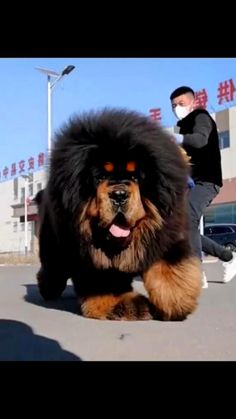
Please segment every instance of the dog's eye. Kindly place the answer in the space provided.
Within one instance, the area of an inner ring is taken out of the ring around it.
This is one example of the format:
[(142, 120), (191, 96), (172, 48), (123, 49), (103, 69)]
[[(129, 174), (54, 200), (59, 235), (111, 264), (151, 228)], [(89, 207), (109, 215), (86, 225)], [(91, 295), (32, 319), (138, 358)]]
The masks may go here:
[(127, 162), (126, 167), (126, 171), (129, 172), (134, 172), (136, 170), (136, 166), (137, 166), (135, 161), (129, 161), (131, 162)]
[(105, 171), (110, 173), (114, 171), (114, 164), (111, 162), (106, 162), (105, 164), (104, 162), (104, 167)]

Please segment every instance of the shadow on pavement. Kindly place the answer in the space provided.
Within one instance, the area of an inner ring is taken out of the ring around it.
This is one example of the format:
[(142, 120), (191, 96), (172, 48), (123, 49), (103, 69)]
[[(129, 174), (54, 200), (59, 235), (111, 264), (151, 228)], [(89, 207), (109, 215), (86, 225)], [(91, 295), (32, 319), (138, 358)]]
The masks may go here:
[(0, 322), (0, 361), (81, 361), (83, 360), (72, 353), (65, 350), (63, 350), (57, 341), (38, 335), (34, 334), (32, 328), (25, 323), (13, 320), (1, 319)]
[(58, 310), (65, 311), (77, 314), (78, 313), (77, 300), (74, 290), (72, 285), (68, 285), (60, 298), (56, 300), (49, 301), (45, 301), (39, 292), (38, 286), (34, 284), (26, 284), (26, 294), (24, 297), (25, 301), (40, 306), (50, 309), (54, 309)]

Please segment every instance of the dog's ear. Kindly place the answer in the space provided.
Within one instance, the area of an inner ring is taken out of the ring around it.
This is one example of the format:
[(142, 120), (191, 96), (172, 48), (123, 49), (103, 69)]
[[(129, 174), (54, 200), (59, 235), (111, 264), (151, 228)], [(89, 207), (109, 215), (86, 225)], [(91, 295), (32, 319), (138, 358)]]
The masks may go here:
[(39, 191), (34, 198), (34, 200), (38, 206), (42, 203), (42, 202), (44, 191), (43, 189)]

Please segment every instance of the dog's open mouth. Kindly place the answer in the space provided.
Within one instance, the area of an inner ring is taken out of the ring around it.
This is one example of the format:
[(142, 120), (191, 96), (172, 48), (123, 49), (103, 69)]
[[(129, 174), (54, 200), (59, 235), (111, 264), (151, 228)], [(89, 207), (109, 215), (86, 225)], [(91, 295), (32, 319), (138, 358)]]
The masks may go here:
[(128, 226), (125, 218), (122, 214), (118, 214), (113, 221), (109, 229), (109, 231), (112, 237), (120, 239), (125, 238), (126, 238), (131, 234), (131, 230), (129, 226)]

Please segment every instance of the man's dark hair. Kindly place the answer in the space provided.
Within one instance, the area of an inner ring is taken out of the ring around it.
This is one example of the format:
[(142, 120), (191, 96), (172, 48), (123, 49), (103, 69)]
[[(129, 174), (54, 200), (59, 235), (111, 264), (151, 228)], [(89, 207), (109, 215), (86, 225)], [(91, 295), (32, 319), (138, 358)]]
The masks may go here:
[(182, 86), (178, 88), (173, 91), (170, 96), (170, 100), (174, 100), (173, 99), (180, 96), (181, 95), (188, 93), (192, 93), (193, 97), (195, 95), (194, 90), (187, 86)]

